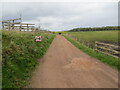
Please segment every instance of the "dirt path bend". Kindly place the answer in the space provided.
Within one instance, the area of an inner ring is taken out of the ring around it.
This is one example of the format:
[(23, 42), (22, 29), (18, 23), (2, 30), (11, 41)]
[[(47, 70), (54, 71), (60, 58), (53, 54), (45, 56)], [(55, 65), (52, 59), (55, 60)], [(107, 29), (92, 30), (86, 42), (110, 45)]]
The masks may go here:
[(62, 36), (58, 35), (59, 36), (56, 36), (46, 54), (43, 59), (43, 60), (42, 64), (39, 65), (37, 69), (33, 74), (32, 79), (31, 77), (30, 84), (26, 87), (31, 88), (117, 88), (118, 86), (118, 72), (115, 70), (95, 59), (89, 56), (78, 49), (74, 46)]

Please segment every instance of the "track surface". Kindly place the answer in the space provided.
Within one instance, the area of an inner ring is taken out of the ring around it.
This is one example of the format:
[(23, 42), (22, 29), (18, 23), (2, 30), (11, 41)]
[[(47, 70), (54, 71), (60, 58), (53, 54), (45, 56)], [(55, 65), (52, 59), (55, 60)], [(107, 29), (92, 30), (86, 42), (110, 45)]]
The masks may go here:
[(42, 64), (40, 64), (33, 74), (32, 79), (31, 77), (30, 84), (26, 87), (31, 88), (117, 88), (118, 86), (118, 72), (110, 67), (91, 57), (81, 51), (74, 46), (62, 36), (61, 35), (57, 35), (53, 41), (45, 56), (44, 56), (42, 60)]

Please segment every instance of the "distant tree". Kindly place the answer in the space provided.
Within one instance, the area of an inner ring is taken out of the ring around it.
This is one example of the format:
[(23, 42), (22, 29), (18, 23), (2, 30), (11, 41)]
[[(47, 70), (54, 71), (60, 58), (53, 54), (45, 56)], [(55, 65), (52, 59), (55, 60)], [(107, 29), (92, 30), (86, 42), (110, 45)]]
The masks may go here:
[(72, 32), (85, 31), (102, 31), (106, 30), (104, 31), (111, 30), (120, 30), (120, 26), (109, 26), (105, 27), (98, 27), (90, 28), (92, 27), (86, 28), (75, 28), (71, 30), (68, 31)]

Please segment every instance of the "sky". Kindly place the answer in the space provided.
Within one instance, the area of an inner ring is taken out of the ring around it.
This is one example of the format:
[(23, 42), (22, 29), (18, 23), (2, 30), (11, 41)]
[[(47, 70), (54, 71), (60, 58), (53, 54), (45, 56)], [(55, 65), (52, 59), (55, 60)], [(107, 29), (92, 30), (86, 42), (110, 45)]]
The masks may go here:
[(51, 0), (40, 0), (31, 0), (27, 1), (23, 0), (6, 0), (2, 1), (2, 10), (0, 10), (1, 13), (2, 11), (2, 20), (12, 19), (20, 17), (20, 14), (22, 14), (22, 22), (30, 23), (34, 23), (36, 26), (40, 25), (42, 29), (50, 30), (51, 31), (64, 31), (69, 30), (74, 28), (89, 27), (93, 27), (112, 26), (117, 26), (118, 24), (118, 0), (83, 0), (85, 1), (79, 0), (63, 0), (59, 1)]

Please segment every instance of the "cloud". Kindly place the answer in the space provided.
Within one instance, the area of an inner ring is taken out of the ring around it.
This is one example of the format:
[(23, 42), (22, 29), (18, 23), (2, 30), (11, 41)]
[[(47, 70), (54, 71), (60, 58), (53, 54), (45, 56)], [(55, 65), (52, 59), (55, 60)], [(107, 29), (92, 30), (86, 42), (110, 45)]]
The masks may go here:
[[(87, 1), (92, 2), (118, 2), (120, 0), (4, 0), (4, 2), (89, 2)], [(2, 1), (3, 0), (1, 0), (1, 1)]]
[(18, 2), (4, 2), (3, 5), (3, 19), (18, 18), (21, 12), (22, 14), (23, 22), (35, 23), (36, 25), (40, 24), (42, 28), (54, 31), (61, 30), (68, 30), (72, 28), (81, 27), (96, 27), (98, 26), (117, 25), (118, 9), (117, 2)]

